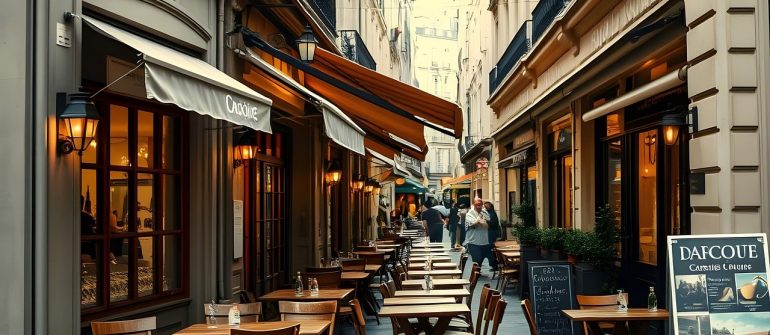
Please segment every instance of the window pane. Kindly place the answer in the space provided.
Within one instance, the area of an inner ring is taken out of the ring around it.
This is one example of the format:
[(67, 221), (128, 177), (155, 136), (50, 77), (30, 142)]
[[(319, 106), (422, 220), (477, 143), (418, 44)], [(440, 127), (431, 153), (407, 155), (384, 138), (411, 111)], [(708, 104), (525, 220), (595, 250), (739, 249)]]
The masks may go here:
[(81, 304), (82, 308), (96, 306), (100, 304), (102, 295), (101, 288), (102, 286), (100, 282), (102, 270), (101, 268), (102, 250), (101, 244), (96, 241), (83, 241), (81, 244)]
[(657, 177), (656, 173), (657, 153), (657, 130), (650, 130), (652, 131), (643, 132), (638, 135), (638, 160), (639, 158), (638, 175), (639, 190), (638, 197), (639, 245), (639, 262), (655, 265), (657, 262), (657, 206), (656, 202), (657, 196)]
[(179, 177), (174, 175), (162, 175), (162, 202), (163, 216), (161, 219), (162, 225), (162, 229), (167, 230), (176, 230), (181, 228), (180, 215), (180, 193), (181, 195)]
[(163, 134), (161, 147), (162, 149), (162, 168), (167, 169), (176, 169), (178, 166), (179, 152), (178, 148), (179, 146), (178, 141), (180, 136), (179, 131), (178, 119), (170, 116), (163, 116)]
[(153, 196), (154, 192), (154, 179), (152, 174), (138, 173), (137, 178), (136, 196), (137, 202), (136, 214), (137, 226), (137, 231), (141, 232), (154, 230), (155, 226), (153, 222), (154, 200)]
[(144, 167), (153, 168), (153, 161), (154, 157), (153, 146), (153, 136), (154, 132), (153, 121), (153, 114), (145, 111), (139, 111), (137, 114), (138, 118), (137, 129), (137, 145), (136, 149), (137, 157), (137, 167)]
[(623, 130), (623, 122), (621, 118), (621, 114), (618, 112), (616, 112), (611, 114), (607, 115), (606, 120), (606, 135), (609, 136), (620, 134)]
[(92, 141), (89, 146), (86, 150), (82, 152), (81, 163), (89, 163), (93, 164), (97, 163), (97, 144), (99, 137), (98, 133), (102, 132), (101, 131), (101, 127), (97, 128), (97, 135)]
[(110, 272), (109, 277), (110, 281), (109, 285), (110, 289), (110, 301), (112, 302), (126, 300), (128, 297), (128, 255), (127, 257), (128, 246), (125, 238), (114, 238), (110, 240), (110, 249), (111, 253), (110, 258)]
[[(607, 143), (607, 154), (608, 158), (606, 187), (607, 201), (610, 206), (613, 210), (615, 214), (615, 219), (616, 227), (620, 232), (621, 226), (622, 213), (621, 202), (621, 191), (622, 177), (621, 173), (622, 163), (622, 143), (620, 139), (612, 142)], [(622, 250), (622, 246), (620, 242), (618, 242), (616, 250), (618, 250), (617, 256), (620, 256), (620, 251)]]
[(110, 164), (118, 166), (129, 166), (130, 164), (128, 149), (128, 108), (126, 107), (115, 105), (110, 105)]
[(128, 173), (117, 171), (110, 171), (110, 202), (109, 206), (110, 214), (110, 230), (113, 232), (122, 232), (128, 229), (128, 215), (129, 211), (128, 204)]
[(572, 203), (572, 195), (571, 191), (572, 185), (572, 156), (567, 156), (563, 158), (563, 182), (562, 180), (563, 188), (562, 190), (563, 194), (563, 201), (562, 205), (563, 217), (563, 228), (572, 228), (572, 215), (571, 211)]
[(163, 258), (163, 291), (177, 289), (181, 287), (181, 261), (182, 263), (181, 252), (182, 248), (181, 243), (181, 239), (179, 235), (168, 235), (163, 237), (164, 241), (163, 246), (164, 253)]
[(138, 256), (137, 261), (138, 285), (137, 291), (139, 296), (145, 296), (153, 293), (154, 283), (153, 269), (154, 267), (153, 253), (154, 249), (154, 237), (142, 237), (138, 238), (138, 244), (139, 242), (137, 253)]
[(99, 234), (102, 232), (101, 225), (97, 224), (96, 215), (98, 210), (97, 195), (98, 186), (97, 185), (97, 174), (96, 170), (88, 169), (81, 169), (81, 197), (80, 201), (81, 209), (81, 236), (85, 236)]

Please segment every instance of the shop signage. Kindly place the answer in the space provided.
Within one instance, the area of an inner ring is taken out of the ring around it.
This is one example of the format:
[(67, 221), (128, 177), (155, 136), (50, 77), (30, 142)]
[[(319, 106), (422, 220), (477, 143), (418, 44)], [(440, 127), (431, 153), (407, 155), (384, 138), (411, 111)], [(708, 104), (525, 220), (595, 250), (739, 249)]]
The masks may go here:
[(498, 168), (503, 168), (516, 167), (531, 162), (535, 160), (535, 149), (533, 145), (528, 148), (520, 151), (502, 160), (498, 164)]
[(767, 237), (765, 233), (750, 234), (682, 236), (668, 236), (668, 246), (672, 309), (675, 334), (767, 334), (770, 324), (770, 296), (768, 292), (768, 281)]
[(574, 334), (575, 324), (561, 314), (561, 310), (568, 309), (574, 309), (574, 295), (570, 264), (566, 262), (540, 261), (527, 261), (530, 296), (535, 320), (538, 330), (538, 334)]
[(242, 200), (233, 200), (234, 217), (233, 222), (233, 259), (238, 259), (243, 257), (243, 236), (244, 208), (244, 204)]

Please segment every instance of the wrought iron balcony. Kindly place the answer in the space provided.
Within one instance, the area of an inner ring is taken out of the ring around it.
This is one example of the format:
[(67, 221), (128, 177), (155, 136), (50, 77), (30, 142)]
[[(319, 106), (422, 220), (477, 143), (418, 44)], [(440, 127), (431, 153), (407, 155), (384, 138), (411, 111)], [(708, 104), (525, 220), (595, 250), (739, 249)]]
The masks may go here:
[(532, 12), (532, 44), (535, 44), (545, 31), (549, 27), (556, 17), (570, 0), (540, 0)]
[(478, 136), (475, 135), (471, 136), (465, 136), (465, 146), (466, 152), (481, 142), (484, 138), (483, 136)]
[(372, 70), (376, 71), (376, 63), (357, 30), (340, 30), (340, 48), (343, 54), (346, 58)]
[(532, 21), (527, 20), (520, 28), (514, 36), (500, 59), (490, 73), (490, 95), (494, 92), (501, 83), (501, 82), (511, 70), (516, 63), (525, 55), (532, 45), (531, 33), (532, 31)]
[(310, 0), (308, 1), (313, 9), (321, 18), (327, 26), (331, 32), (336, 31), (336, 0)]

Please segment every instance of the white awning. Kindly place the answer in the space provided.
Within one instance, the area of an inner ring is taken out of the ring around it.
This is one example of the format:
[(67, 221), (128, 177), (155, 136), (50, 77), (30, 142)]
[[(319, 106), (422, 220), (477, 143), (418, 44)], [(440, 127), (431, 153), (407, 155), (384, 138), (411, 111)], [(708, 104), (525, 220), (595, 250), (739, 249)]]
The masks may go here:
[(252, 51), (246, 47), (245, 51), (236, 48), (235, 52), (262, 70), (309, 97), (319, 106), (324, 118), (324, 130), (326, 135), (335, 142), (344, 147), (352, 151), (361, 155), (365, 155), (364, 137), (366, 133), (335, 105), (309, 89), (294, 80), (294, 79), (275, 68)]
[(87, 16), (83, 16), (83, 20), (96, 31), (119, 42), (123, 43), (141, 53), (145, 64), (145, 86), (147, 98), (176, 105), (183, 109), (268, 133), (272, 133), (269, 114), (272, 101), (252, 90), (240, 82), (201, 60)]
[(366, 149), (370, 155), (379, 160), (385, 164), (392, 167), (395, 167), (395, 162), (394, 158), (389, 158), (386, 156), (374, 150), (370, 149)]
[(687, 75), (687, 68), (685, 67), (671, 72), (659, 78), (608, 102), (583, 114), (582, 118), (585, 123), (608, 114), (612, 112), (648, 98), (685, 83)]

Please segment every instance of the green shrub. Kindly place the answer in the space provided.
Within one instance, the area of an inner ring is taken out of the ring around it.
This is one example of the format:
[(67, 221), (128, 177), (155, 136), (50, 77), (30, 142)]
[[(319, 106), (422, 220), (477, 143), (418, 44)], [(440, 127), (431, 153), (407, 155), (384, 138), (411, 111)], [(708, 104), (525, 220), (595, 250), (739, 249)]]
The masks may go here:
[(540, 235), (540, 239), (539, 244), (542, 248), (554, 250), (564, 250), (564, 241), (566, 233), (567, 232), (563, 229), (551, 227), (542, 230)]
[(575, 257), (582, 259), (586, 258), (587, 247), (591, 242), (592, 236), (593, 234), (589, 232), (585, 232), (578, 229), (567, 231), (564, 238), (564, 249), (566, 253)]
[(540, 238), (541, 230), (536, 227), (529, 227), (518, 224), (517, 223), (514, 227), (513, 233), (517, 238), (521, 246), (533, 246), (537, 244)]
[(513, 214), (517, 216), (521, 221), (520, 225), (527, 227), (536, 227), (536, 219), (535, 209), (532, 203), (526, 200), (523, 200), (520, 205), (516, 206), (512, 209)]
[(619, 239), (619, 233), (616, 224), (614, 211), (610, 205), (607, 204), (598, 208), (595, 215), (595, 226), (593, 236), (588, 242), (586, 249), (586, 255), (585, 259), (600, 269), (608, 269), (613, 264), (616, 254), (616, 244)]

